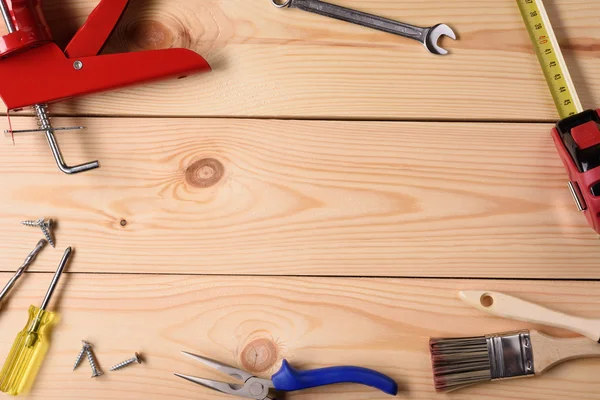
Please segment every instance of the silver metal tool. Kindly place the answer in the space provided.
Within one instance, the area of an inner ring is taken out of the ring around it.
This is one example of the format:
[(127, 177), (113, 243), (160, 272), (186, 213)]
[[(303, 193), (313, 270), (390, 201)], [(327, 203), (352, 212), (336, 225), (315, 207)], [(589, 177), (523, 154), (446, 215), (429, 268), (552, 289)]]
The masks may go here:
[(50, 220), (43, 222), (40, 227), (42, 231), (44, 236), (50, 245), (51, 245), (54, 249), (55, 245), (51, 232), (54, 222), (52, 219), (48, 219)]
[(40, 218), (36, 220), (26, 220), (21, 222), (22, 225), (30, 227), (39, 227), (45, 222), (44, 218)]
[(68, 247), (65, 251), (61, 260), (58, 268), (52, 280), (48, 290), (44, 298), (40, 307), (40, 310), (45, 311), (50, 301), (60, 279), (62, 275), (67, 263), (71, 256), (72, 252), (72, 248)]
[(78, 368), (87, 352), (91, 347), (91, 345), (89, 342), (82, 340), (82, 347), (78, 355), (74, 364), (73, 370), (75, 370)]
[(104, 374), (103, 373), (98, 366), (95, 356), (91, 347), (87, 347), (86, 353), (90, 366), (92, 370), (92, 378), (95, 378), (100, 376)]
[(21, 266), (17, 270), (15, 274), (9, 281), (4, 288), (0, 292), (0, 309), (4, 299), (5, 299), (10, 291), (14, 286), (18, 280), (24, 273), (27, 268), (31, 265), (39, 253), (46, 244), (46, 240), (41, 239), (37, 244), (33, 251), (26, 258)]
[(15, 32), (15, 27), (5, 0), (0, 0), (0, 11), (2, 15), (3, 20), (7, 28), (9, 34)]
[(432, 27), (423, 28), (407, 24), (344, 7), (339, 6), (318, 0), (271, 0), (273, 5), (279, 8), (297, 8), (309, 12), (344, 21), (352, 23), (401, 36), (421, 42), (430, 53), (438, 55), (445, 55), (449, 52), (438, 45), (439, 38), (444, 35), (456, 40), (455, 32), (448, 26), (444, 24), (438, 24)]
[(124, 368), (131, 365), (136, 364), (142, 364), (143, 361), (140, 355), (136, 352), (133, 358), (131, 358), (120, 363), (110, 368), (110, 371), (116, 371)]
[(243, 384), (232, 384), (201, 378), (175, 373), (176, 376), (208, 388), (224, 393), (241, 397), (259, 400), (275, 400), (268, 396), (270, 389), (274, 388), (274, 384), (269, 380), (258, 378), (247, 372), (207, 358), (183, 351), (182, 353), (203, 364), (225, 374), (244, 382)]
[(21, 224), (25, 226), (34, 227), (39, 227), (42, 231), (46, 239), (51, 246), (55, 248), (55, 243), (52, 236), (51, 229), (53, 228), (54, 222), (52, 219), (46, 220), (43, 218), (34, 221), (30, 220), (22, 221)]
[(55, 130), (52, 126), (47, 110), (47, 105), (43, 104), (39, 104), (32, 106), (37, 119), (39, 128), (45, 132), (46, 138), (56, 162), (59, 169), (66, 174), (75, 174), (99, 168), (99, 162), (95, 161), (75, 166), (70, 166), (66, 164), (63, 157), (55, 136), (54, 134)]
[[(14, 130), (10, 130), (8, 129), (3, 132), (6, 134), (18, 134), (27, 133), (44, 132), (47, 130), (45, 129), (40, 128), (38, 129), (34, 129)], [(53, 131), (62, 131), (77, 130), (81, 130), (86, 128), (83, 126), (73, 126), (71, 127), (66, 127), (56, 128), (52, 127)]]

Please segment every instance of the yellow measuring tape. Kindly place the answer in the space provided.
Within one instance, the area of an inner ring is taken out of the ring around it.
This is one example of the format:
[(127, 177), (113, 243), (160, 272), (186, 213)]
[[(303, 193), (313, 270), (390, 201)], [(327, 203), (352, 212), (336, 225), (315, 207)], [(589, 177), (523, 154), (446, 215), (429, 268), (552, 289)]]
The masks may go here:
[(528, 30), (546, 80), (554, 100), (556, 107), (561, 119), (577, 114), (583, 111), (581, 103), (578, 97), (573, 83), (546, 11), (541, 0), (517, 0), (519, 8)]

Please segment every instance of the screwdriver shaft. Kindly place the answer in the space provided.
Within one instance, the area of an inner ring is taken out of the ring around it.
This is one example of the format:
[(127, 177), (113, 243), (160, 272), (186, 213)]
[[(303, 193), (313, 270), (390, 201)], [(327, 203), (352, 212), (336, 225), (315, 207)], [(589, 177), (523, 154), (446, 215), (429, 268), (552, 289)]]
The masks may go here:
[(40, 307), (40, 310), (45, 311), (49, 303), (63, 272), (66, 265), (70, 257), (72, 252), (72, 248), (68, 247), (65, 251), (59, 265), (44, 299)]

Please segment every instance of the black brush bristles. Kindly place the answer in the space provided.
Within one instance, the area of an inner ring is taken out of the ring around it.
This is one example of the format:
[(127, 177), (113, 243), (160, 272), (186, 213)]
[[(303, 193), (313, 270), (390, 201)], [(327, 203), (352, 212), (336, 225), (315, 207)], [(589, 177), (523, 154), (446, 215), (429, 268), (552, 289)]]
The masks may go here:
[(491, 375), (490, 355), (488, 349), (488, 339), (484, 336), (479, 337), (457, 338), (444, 339), (446, 338), (434, 338), (430, 339), (430, 348), (434, 378), (435, 388), (437, 392), (444, 392), (454, 390), (477, 383), (492, 380)]

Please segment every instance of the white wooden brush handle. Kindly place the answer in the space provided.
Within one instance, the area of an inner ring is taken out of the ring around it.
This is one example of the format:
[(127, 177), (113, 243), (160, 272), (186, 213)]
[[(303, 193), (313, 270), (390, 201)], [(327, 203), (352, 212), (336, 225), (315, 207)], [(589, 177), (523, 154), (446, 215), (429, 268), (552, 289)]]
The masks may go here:
[(544, 335), (536, 331), (530, 331), (530, 335), (533, 352), (534, 368), (535, 374), (541, 373), (561, 363), (572, 360), (586, 358), (600, 358), (600, 344), (593, 342), (586, 338), (579, 338), (569, 339), (555, 338)]
[(502, 293), (487, 291), (462, 291), (458, 294), (462, 300), (480, 310), (496, 316), (566, 329), (583, 335), (597, 342), (600, 340), (600, 320), (589, 319), (572, 316), (548, 309), (543, 307)]

